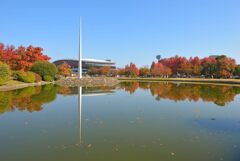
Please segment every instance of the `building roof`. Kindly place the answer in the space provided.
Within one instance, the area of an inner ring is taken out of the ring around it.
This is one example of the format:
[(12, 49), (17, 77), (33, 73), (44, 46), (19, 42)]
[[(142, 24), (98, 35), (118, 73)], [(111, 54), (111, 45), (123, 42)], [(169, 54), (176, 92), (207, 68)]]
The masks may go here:
[[(81, 60), (85, 62), (89, 62), (104, 63), (112, 63), (110, 64), (114, 63), (116, 63), (110, 60), (95, 59), (84, 58)], [(71, 61), (78, 62), (78, 60), (76, 59), (60, 59), (62, 60), (57, 60), (53, 62), (53, 63), (61, 61), (67, 61), (67, 62)]]
[[(116, 68), (115, 64), (116, 66), (115, 62), (114, 62), (110, 60), (91, 59), (82, 59), (83, 67), (84, 68), (85, 68), (89, 65), (91, 65), (95, 67), (110, 66), (108, 67)], [(59, 65), (64, 63), (65, 61), (69, 66), (70, 64), (71, 68), (78, 68), (78, 60), (74, 59), (60, 59), (62, 60), (57, 60), (53, 62), (55, 65)]]
[(94, 62), (107, 63), (116, 63), (110, 60), (106, 60), (96, 59), (91, 59), (85, 58), (87, 59), (82, 59), (83, 61), (90, 62)]

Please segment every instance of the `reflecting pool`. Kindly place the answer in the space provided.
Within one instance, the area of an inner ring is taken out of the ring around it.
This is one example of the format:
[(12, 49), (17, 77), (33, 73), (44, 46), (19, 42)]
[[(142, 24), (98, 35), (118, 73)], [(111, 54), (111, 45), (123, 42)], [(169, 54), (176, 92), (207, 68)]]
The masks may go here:
[(97, 87), (93, 88), (73, 87), (62, 87), (51, 85), (47, 85), (40, 87), (32, 87), (6, 92), (0, 92), (0, 161), (80, 161), (169, 161), (217, 161), (221, 160), (232, 161), (240, 161), (240, 87), (227, 85), (188, 84), (182, 83), (171, 83), (167, 82), (155, 83), (124, 82), (114, 87)]

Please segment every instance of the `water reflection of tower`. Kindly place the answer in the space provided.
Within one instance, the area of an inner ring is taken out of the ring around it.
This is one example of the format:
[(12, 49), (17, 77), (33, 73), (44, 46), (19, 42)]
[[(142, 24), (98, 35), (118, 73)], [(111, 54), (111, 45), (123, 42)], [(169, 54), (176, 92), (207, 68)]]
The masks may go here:
[[(82, 77), (82, 17), (80, 17), (79, 36), (79, 55), (78, 70), (78, 79), (81, 79)], [(82, 134), (81, 129), (82, 131), (81, 126), (82, 116), (82, 88), (80, 85), (78, 88), (78, 106), (79, 122), (79, 145), (81, 145), (82, 137), (81, 139), (82, 135), (81, 137)]]
[(78, 88), (78, 108), (79, 122), (78, 120), (79, 124), (79, 145), (81, 145), (82, 139), (82, 88), (80, 85)]
[(83, 135), (81, 134), (83, 134), (82, 125), (83, 121), (82, 114), (83, 110), (82, 103), (83, 100), (82, 99), (83, 96), (88, 97), (94, 96), (92, 97), (100, 96), (104, 96), (109, 95), (115, 92), (112, 90), (102, 90), (98, 89), (90, 90), (91, 89), (87, 90), (86, 89), (85, 87), (83, 91), (81, 86), (78, 86), (78, 119), (79, 135), (79, 145), (81, 145), (83, 141), (82, 139)]

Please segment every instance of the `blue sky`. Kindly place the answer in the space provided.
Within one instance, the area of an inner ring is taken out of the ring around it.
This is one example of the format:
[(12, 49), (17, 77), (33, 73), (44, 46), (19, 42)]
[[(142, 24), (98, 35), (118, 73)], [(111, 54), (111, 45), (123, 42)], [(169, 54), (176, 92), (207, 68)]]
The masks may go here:
[(185, 57), (196, 56), (202, 57), (214, 54), (225, 54), (234, 58), (240, 63), (240, 0), (84, 0), (68, 0), (64, 1), (58, 0), (0, 0), (0, 15), (1, 19), (0, 28), (0, 42), (17, 46), (22, 45), (26, 46), (30, 44), (43, 47), (46, 54), (50, 56), (54, 60), (64, 58), (77, 58), (78, 46), (78, 35), (79, 15), (83, 16), (83, 50), (85, 58), (111, 59), (117, 62), (117, 66), (121, 67), (130, 62), (134, 62), (139, 66), (150, 65), (153, 60), (155, 60), (155, 56), (159, 54), (163, 57), (169, 57), (177, 54)]

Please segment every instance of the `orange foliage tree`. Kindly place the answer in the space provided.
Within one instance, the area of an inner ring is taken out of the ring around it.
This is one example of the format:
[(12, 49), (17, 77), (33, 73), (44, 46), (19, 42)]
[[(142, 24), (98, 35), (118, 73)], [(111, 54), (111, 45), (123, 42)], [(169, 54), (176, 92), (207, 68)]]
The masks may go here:
[(106, 66), (104, 66), (99, 69), (99, 73), (102, 75), (106, 75), (105, 76), (109, 74), (110, 72), (110, 67)]
[(27, 47), (19, 46), (16, 50), (15, 47), (12, 45), (8, 46), (4, 46), (4, 44), (0, 43), (0, 61), (1, 61), (9, 65), (12, 70), (24, 70), (26, 71), (30, 69), (34, 62), (39, 61), (49, 61), (50, 59), (51, 58), (46, 55), (44, 55), (43, 50), (43, 49), (39, 47), (35, 47), (31, 46), (31, 45), (26, 48)]
[(139, 75), (139, 70), (135, 64), (134, 63), (130, 63), (130, 65), (126, 65), (125, 68), (125, 74), (126, 76), (135, 77)]
[(119, 68), (121, 69), (117, 69), (117, 74), (121, 76), (125, 75), (125, 68)]
[(216, 72), (217, 77), (219, 77), (228, 78), (232, 76), (234, 72), (237, 65), (236, 66), (236, 61), (234, 59), (226, 57), (227, 56), (223, 55), (216, 58), (217, 63), (216, 70)]
[(134, 63), (130, 63), (130, 65), (126, 65), (125, 68), (125, 75), (128, 76), (133, 76), (134, 77), (139, 75), (139, 70)]
[(62, 75), (66, 77), (71, 75), (71, 69), (70, 65), (68, 65), (65, 61), (64, 63), (57, 66), (58, 70), (58, 72), (61, 76)]
[(151, 66), (150, 72), (152, 76), (156, 76), (167, 77), (172, 73), (170, 68), (164, 65), (160, 62), (157, 63), (153, 62)]
[(139, 75), (142, 76), (146, 77), (147, 76), (150, 74), (150, 71), (148, 67), (141, 67), (139, 70)]
[[(159, 63), (162, 63), (164, 67), (165, 66), (171, 69), (172, 73), (175, 75), (192, 75), (199, 76), (202, 74), (206, 76), (216, 77), (221, 78), (228, 78), (232, 76), (235, 72), (236, 68), (236, 62), (235, 60), (224, 55), (219, 55), (221, 56), (211, 57), (206, 57), (202, 59), (198, 57), (191, 57), (188, 59), (184, 57), (177, 56), (163, 59), (159, 60), (158, 64)], [(160, 67), (155, 68), (161, 68), (161, 65), (156, 65)], [(153, 73), (157, 76), (159, 74)], [(161, 71), (158, 69), (157, 72)]]

